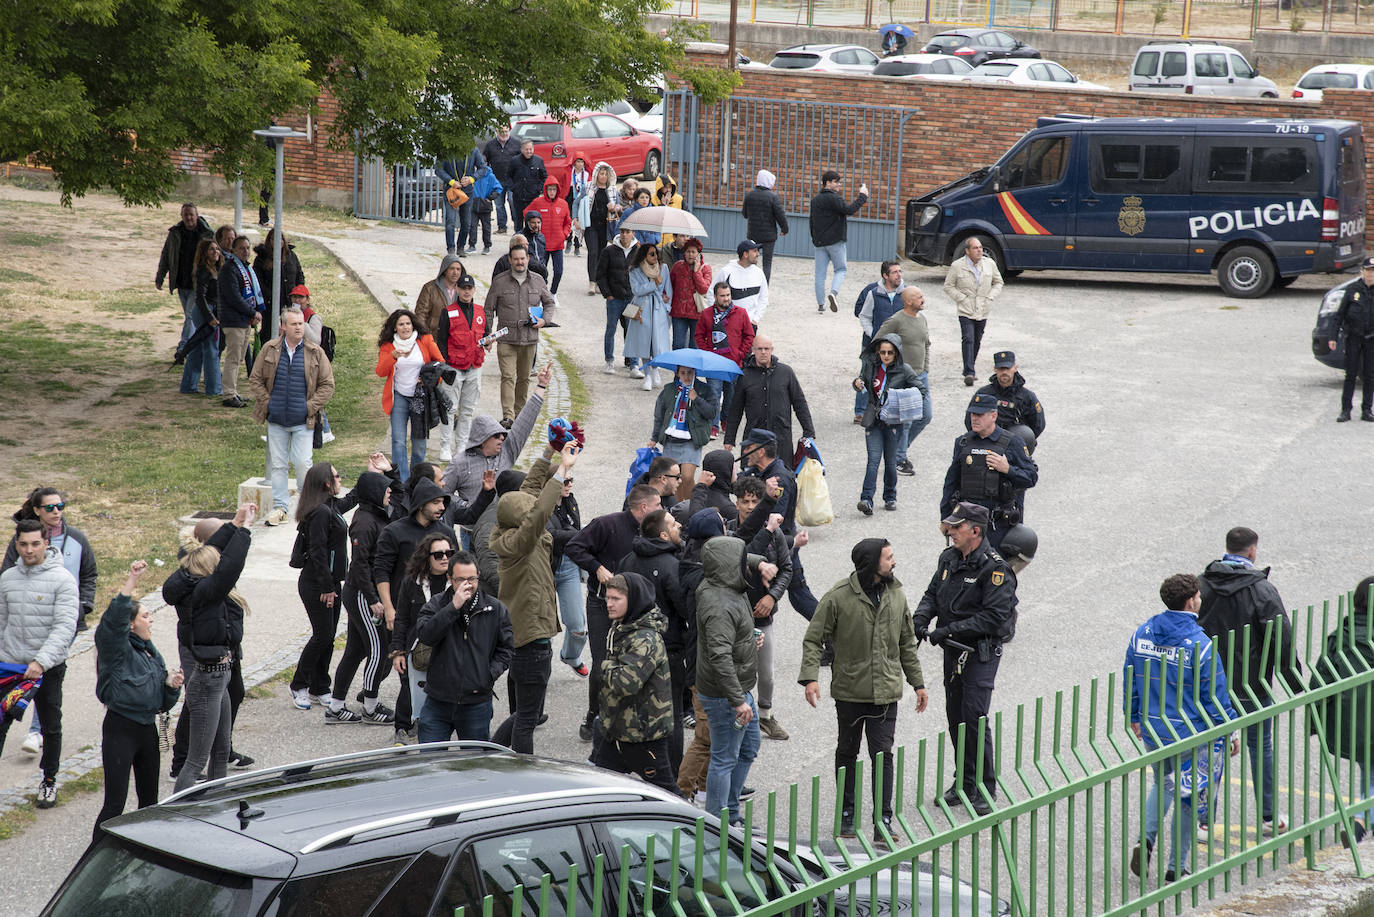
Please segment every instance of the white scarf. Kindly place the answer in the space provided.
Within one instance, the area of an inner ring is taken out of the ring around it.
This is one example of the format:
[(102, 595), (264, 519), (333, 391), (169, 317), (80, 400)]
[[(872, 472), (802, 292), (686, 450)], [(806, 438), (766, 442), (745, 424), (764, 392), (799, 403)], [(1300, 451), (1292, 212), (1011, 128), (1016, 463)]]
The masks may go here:
[(398, 356), (406, 355), (414, 348), (418, 341), (417, 337), (413, 332), (411, 338), (401, 338), (398, 333), (393, 335), (393, 345)]

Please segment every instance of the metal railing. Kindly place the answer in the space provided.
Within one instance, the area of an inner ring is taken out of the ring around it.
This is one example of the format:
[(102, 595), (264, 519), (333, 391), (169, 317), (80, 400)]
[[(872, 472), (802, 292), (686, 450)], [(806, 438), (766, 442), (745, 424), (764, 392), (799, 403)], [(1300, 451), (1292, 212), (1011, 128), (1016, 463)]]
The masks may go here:
[[(947, 773), (959, 773), (967, 755), (981, 787), (982, 733), (924, 740), (895, 752), (892, 826), (865, 819), (869, 800), (883, 797), (881, 759), (873, 787), (863, 762), (834, 776), (836, 786), (854, 782), (856, 839), (840, 840), (840, 794), (820, 776), (742, 804), (744, 826), (724, 831), (707, 816), (636, 834), (634, 814), (614, 823), (627, 840), (616, 857), (596, 856), (586, 868), (570, 862), (473, 904), (469, 917), (639, 914), (830, 917), (889, 907), (932, 915), (1015, 914), (1110, 915), (1196, 906), (1293, 862), (1314, 867), (1317, 850), (1354, 833), (1353, 820), (1374, 808), (1374, 647), (1367, 613), (1352, 614), (1348, 596), (1295, 616), (1291, 647), (1272, 621), (1259, 632), (1248, 627), (1221, 640), (1207, 667), (1213, 686), (1226, 668), (1237, 676), (1226, 687), (1239, 716), (1184, 735), (1160, 735), (1146, 723), (1141, 740), (1129, 728), (1130, 668), (993, 716), (990, 726), (997, 771), (990, 811), (979, 816), (967, 794), (952, 806), (941, 796)], [(1274, 730), (1274, 827), (1259, 817), (1247, 742), (1234, 757), (1226, 756), (1210, 790), (1185, 789), (1185, 780), (1167, 780), (1152, 804), (1160, 829), (1154, 860), (1135, 877), (1131, 857), (1146, 841), (1147, 799), (1158, 777), (1194, 752), (1270, 722)], [(1203, 840), (1193, 844), (1179, 819), (1203, 817), (1211, 824)], [(1185, 874), (1166, 878), (1165, 862), (1176, 844), (1183, 844)], [(1193, 657), (1192, 701), (1221, 704), (1221, 694), (1201, 695), (1197, 657)], [(1277, 671), (1256, 689), (1248, 679), (1252, 644), (1263, 672)], [(1358, 875), (1366, 876), (1357, 846), (1350, 851)]]
[[(739, 22), (835, 27), (872, 28), (891, 21), (912, 25), (930, 23), (948, 26), (982, 26), (1029, 30), (1053, 29), (1164, 37), (1253, 38), (1260, 29), (1300, 32), (1363, 33), (1374, 31), (1374, 13), (1362, 9), (1362, 0), (891, 0), (748, 0), (739, 4)], [(730, 5), (728, 0), (673, 0), (665, 13), (688, 18), (728, 22)]]

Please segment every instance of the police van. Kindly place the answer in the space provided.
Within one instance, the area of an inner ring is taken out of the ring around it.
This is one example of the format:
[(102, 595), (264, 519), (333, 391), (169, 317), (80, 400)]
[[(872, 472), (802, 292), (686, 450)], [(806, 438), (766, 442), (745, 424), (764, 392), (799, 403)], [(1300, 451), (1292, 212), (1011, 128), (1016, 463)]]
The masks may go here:
[(1360, 123), (1334, 120), (1159, 118), (1094, 118), (1067, 114), (1043, 118), (996, 162), (907, 203), (905, 249), (910, 258), (925, 265), (946, 265), (961, 255), (967, 239), (977, 236), (1006, 276), (1025, 270), (1065, 269), (1216, 274), (1225, 295), (1253, 299), (1306, 273), (1337, 272), (1358, 264), (1365, 254), (1365, 157)]

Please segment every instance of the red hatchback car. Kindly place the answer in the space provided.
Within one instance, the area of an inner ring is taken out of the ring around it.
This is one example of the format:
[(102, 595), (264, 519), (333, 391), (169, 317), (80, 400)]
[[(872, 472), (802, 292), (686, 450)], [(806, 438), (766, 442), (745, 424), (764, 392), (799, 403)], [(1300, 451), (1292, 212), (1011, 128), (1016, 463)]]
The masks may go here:
[(530, 139), (535, 143), (534, 153), (542, 158), (551, 177), (558, 178), (566, 190), (573, 160), (579, 156), (584, 157), (589, 170), (599, 161), (605, 160), (614, 168), (618, 178), (638, 174), (649, 180), (657, 178), (661, 172), (663, 160), (662, 140), (659, 136), (641, 131), (616, 115), (599, 112), (585, 112), (575, 115), (572, 124), (564, 124), (545, 116), (521, 120), (515, 124), (512, 134), (520, 140)]

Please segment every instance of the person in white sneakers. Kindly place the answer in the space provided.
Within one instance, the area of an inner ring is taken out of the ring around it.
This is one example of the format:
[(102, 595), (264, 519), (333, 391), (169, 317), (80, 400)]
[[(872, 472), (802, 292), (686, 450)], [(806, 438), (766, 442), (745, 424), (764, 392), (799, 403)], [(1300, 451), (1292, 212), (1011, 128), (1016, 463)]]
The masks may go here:
[[(25, 679), (42, 679), (32, 700), (40, 715), (43, 736), (40, 769), (42, 774), (36, 806), (42, 809), (54, 807), (57, 798), (55, 780), (61, 758), (62, 736), (62, 690), (69, 647), (74, 637), (79, 610), (79, 592), (76, 579), (64, 568), (61, 556), (52, 548), (42, 521), (26, 518), (16, 524), (15, 545), (21, 562), (0, 574), (0, 660), (26, 666)], [(14, 719), (0, 717), (0, 753)]]

